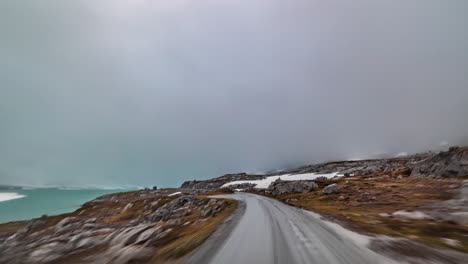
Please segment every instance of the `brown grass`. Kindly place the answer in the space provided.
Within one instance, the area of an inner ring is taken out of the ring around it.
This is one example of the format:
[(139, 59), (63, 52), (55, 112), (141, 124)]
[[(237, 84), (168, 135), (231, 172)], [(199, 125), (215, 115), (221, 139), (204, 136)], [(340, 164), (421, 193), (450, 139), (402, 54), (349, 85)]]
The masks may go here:
[[(150, 263), (163, 263), (169, 259), (177, 259), (187, 254), (200, 245), (216, 230), (217, 226), (233, 213), (237, 207), (237, 202), (233, 200), (222, 199), (228, 203), (228, 206), (216, 216), (207, 218), (202, 222), (185, 226), (180, 226), (171, 232), (169, 236), (161, 240), (157, 246), (156, 244), (157, 251)], [(194, 221), (200, 218), (199, 213), (190, 216), (190, 218), (185, 220)]]
[[(330, 179), (317, 183), (321, 188), (333, 182), (338, 183), (341, 188), (339, 194), (323, 195), (319, 191), (301, 194), (290, 194), (273, 197), (291, 205), (317, 212), (345, 223), (349, 228), (363, 232), (381, 234), (399, 237), (404, 237), (434, 246), (468, 252), (468, 227), (442, 221), (405, 219), (381, 216), (382, 213), (392, 213), (399, 210), (420, 210), (435, 202), (450, 199), (455, 196), (460, 185), (460, 180), (445, 180), (422, 178), (408, 178), (396, 179), (398, 175), (404, 174), (407, 172), (401, 171), (388, 174), (377, 174), (366, 177), (341, 178), (337, 180)], [(442, 238), (448, 238), (460, 241), (462, 245), (458, 247), (450, 246), (443, 242)]]
[[(136, 218), (143, 214), (145, 205), (143, 200), (137, 200), (132, 203), (133, 205), (132, 207), (127, 209), (128, 210), (123, 210), (126, 204), (119, 204), (117, 210), (116, 208), (117, 213), (109, 216), (105, 217), (102, 221), (107, 224), (112, 224), (126, 222)], [(178, 197), (174, 196), (165, 196), (167, 197), (160, 198), (157, 206), (160, 207)], [(116, 207), (115, 202), (114, 205), (105, 205), (102, 207), (108, 210)]]
[(223, 188), (221, 189), (220, 189), (204, 193), (203, 192), (203, 196), (222, 195), (223, 194), (232, 194), (235, 192), (231, 189), (227, 188)]
[[(161, 196), (151, 199), (141, 198), (139, 192), (129, 192), (110, 195), (104, 197), (104, 198), (91, 201), (85, 204), (79, 209), (74, 212), (66, 214), (45, 217), (35, 220), (34, 228), (30, 232), (44, 231), (47, 228), (55, 225), (64, 218), (71, 216), (83, 220), (96, 217), (98, 223), (116, 227), (124, 226), (130, 221), (139, 217), (143, 214), (145, 205), (158, 201), (153, 210), (179, 197), (177, 196)], [(186, 216), (181, 219), (182, 223), (191, 222), (187, 225), (177, 225), (171, 226), (163, 224), (164, 229), (170, 228), (174, 229), (167, 236), (156, 242), (155, 248), (156, 248), (155, 254), (149, 263), (162, 263), (166, 261), (179, 258), (190, 252), (204, 242), (216, 229), (219, 224), (232, 214), (237, 207), (237, 201), (224, 199), (227, 203), (227, 207), (213, 216), (203, 219), (201, 218), (199, 210), (194, 210), (193, 214)], [(93, 248), (85, 251), (78, 251), (74, 254), (56, 261), (58, 263), (77, 263), (85, 257), (99, 252), (100, 248)], [(0, 236), (10, 236), (22, 228), (28, 225), (29, 221), (24, 221), (20, 222), (13, 222), (0, 225)], [(205, 195), (196, 197), (198, 199), (207, 201), (210, 199)], [(133, 207), (123, 210), (128, 203), (132, 203)], [(109, 199), (115, 195), (117, 198), (115, 202)], [(47, 232), (54, 232), (54, 229), (48, 229)]]
[(25, 222), (10, 222), (12, 223), (1, 224), (0, 227), (0, 234), (4, 234), (5, 236), (9, 236), (13, 234), (18, 230), (26, 226), (28, 224)]

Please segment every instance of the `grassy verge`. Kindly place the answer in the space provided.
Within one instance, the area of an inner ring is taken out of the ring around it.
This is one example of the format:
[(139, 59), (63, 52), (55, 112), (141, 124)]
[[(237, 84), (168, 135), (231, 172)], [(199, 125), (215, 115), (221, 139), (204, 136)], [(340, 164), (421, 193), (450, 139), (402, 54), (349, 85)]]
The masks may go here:
[[(415, 211), (423, 209), (430, 210), (429, 205), (436, 202), (454, 198), (458, 191), (461, 184), (461, 180), (445, 180), (421, 178), (397, 177), (398, 173), (392, 174), (380, 174), (364, 177), (341, 178), (337, 180), (325, 180), (316, 182), (322, 188), (331, 183), (337, 183), (341, 188), (339, 194), (325, 195), (318, 191), (307, 193), (281, 195), (273, 197), (291, 205), (317, 212), (321, 214), (338, 220), (344, 223), (350, 228), (357, 231), (368, 233), (380, 234), (397, 237), (405, 237), (432, 246), (452, 249), (468, 253), (468, 226), (445, 221), (401, 218), (393, 217), (391, 213), (401, 210)], [(450, 245), (446, 239), (451, 239), (458, 241), (458, 245)]]
[[(156, 246), (157, 250), (155, 255), (150, 263), (163, 263), (169, 259), (176, 259), (184, 256), (199, 246), (215, 231), (218, 226), (234, 212), (237, 207), (237, 201), (226, 199), (222, 199), (228, 203), (226, 208), (214, 217), (210, 217), (198, 222), (185, 226), (180, 226), (173, 230), (168, 237), (165, 238)], [(186, 221), (195, 221), (200, 218), (199, 212), (190, 216)]]
[(219, 195), (228, 194), (232, 194), (235, 192), (231, 189), (227, 188), (224, 188), (220, 189), (203, 193), (203, 196), (208, 197), (206, 196)]

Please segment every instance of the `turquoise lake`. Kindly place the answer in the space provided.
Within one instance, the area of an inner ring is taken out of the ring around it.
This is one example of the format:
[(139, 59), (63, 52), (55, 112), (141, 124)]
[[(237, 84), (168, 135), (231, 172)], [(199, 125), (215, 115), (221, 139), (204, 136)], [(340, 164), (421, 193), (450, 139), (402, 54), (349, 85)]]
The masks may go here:
[(51, 188), (49, 189), (26, 189), (4, 190), (0, 190), (0, 193), (16, 193), (26, 197), (0, 202), (0, 223), (21, 220), (26, 220), (39, 217), (45, 214), (48, 215), (53, 215), (71, 212), (77, 209), (83, 204), (102, 195), (112, 193), (125, 191), (123, 190), (98, 190), (94, 189), (78, 190), (67, 190)]

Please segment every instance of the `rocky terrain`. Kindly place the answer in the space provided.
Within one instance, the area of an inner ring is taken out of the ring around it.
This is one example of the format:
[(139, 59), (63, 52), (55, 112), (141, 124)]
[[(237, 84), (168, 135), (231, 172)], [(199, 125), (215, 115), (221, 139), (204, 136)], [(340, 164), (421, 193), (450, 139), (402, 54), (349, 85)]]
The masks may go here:
[[(354, 230), (370, 234), (379, 234), (391, 238), (372, 246), (377, 250), (405, 255), (418, 254), (418, 258), (425, 258), (423, 253), (432, 250), (432, 258), (441, 257), (441, 263), (459, 263), (460, 256), (453, 257), (452, 251), (468, 252), (468, 147), (455, 147), (443, 153), (427, 153), (391, 159), (334, 162), (303, 166), (295, 169), (263, 175), (250, 175), (245, 173), (229, 174), (209, 180), (184, 182), (179, 189), (144, 190), (103, 196), (85, 204), (75, 212), (56, 216), (45, 216), (30, 221), (14, 222), (0, 225), (0, 263), (163, 263), (183, 258), (201, 244), (235, 210), (237, 203), (231, 200), (208, 198), (213, 194), (241, 190), (274, 198), (290, 205), (317, 212)], [(223, 185), (230, 182), (260, 180), (273, 175), (312, 173), (338, 173), (334, 178), (320, 177), (310, 180), (274, 180), (266, 189), (258, 189), (254, 183), (244, 183), (234, 184), (222, 189)]]
[(203, 242), (214, 230), (235, 208), (235, 202), (219, 199), (212, 199), (190, 193), (173, 195), (164, 190), (143, 190), (133, 192), (113, 194), (101, 197), (85, 204), (77, 211), (69, 214), (40, 218), (25, 222), (17, 222), (0, 225), (0, 263), (155, 263), (162, 262), (167, 259), (175, 259), (184, 255)]
[(403, 157), (387, 159), (359, 160), (330, 162), (319, 164), (309, 165), (275, 173), (270, 175), (283, 174), (297, 174), (314, 172), (320, 174), (324, 174), (336, 172), (341, 174), (358, 175), (363, 176), (376, 173), (396, 171), (408, 168), (411, 169), (417, 164), (433, 157), (436, 153), (429, 152)]
[[(194, 180), (184, 182), (180, 187), (181, 189), (200, 190), (217, 190), (226, 183), (235, 181), (254, 180), (264, 179), (264, 177), (287, 174), (297, 174), (312, 173), (325, 174), (337, 172), (343, 175), (368, 175), (376, 173), (397, 171), (407, 169), (411, 173), (412, 168), (421, 163), (436, 156), (436, 153), (430, 152), (403, 157), (388, 159), (361, 160), (351, 161), (341, 161), (322, 163), (320, 164), (308, 165), (286, 170), (275, 171), (275, 172), (262, 175), (256, 175), (244, 173), (228, 174), (215, 178), (207, 180)], [(232, 186), (231, 189), (245, 189), (241, 186)]]
[(245, 180), (256, 180), (265, 178), (265, 175), (252, 175), (245, 173), (238, 173), (236, 174), (227, 174), (213, 179), (197, 181), (198, 180), (187, 181), (183, 183), (180, 187), (181, 189), (200, 190), (216, 190), (226, 183), (234, 181)]
[(428, 177), (442, 178), (461, 177), (468, 177), (468, 147), (452, 147), (446, 152), (442, 152), (427, 159), (421, 162), (416, 163), (414, 167), (413, 165), (411, 176)]
[[(272, 173), (264, 176), (272, 176), (280, 174), (301, 174), (313, 172), (320, 174), (337, 172), (339, 176), (332, 178), (319, 177), (312, 181), (274, 181), (265, 189), (257, 189), (253, 183), (234, 184), (228, 187), (271, 197), (292, 205), (320, 213), (356, 231), (371, 234), (379, 234), (398, 239), (394, 240), (389, 239), (385, 244), (388, 248), (399, 249), (401, 254), (415, 254), (422, 251), (429, 252), (426, 247), (436, 250), (453, 250), (461, 252), (468, 252), (468, 147), (452, 147), (448, 151), (437, 153), (431, 152), (403, 157), (387, 159), (333, 162), (305, 166), (285, 171)], [(432, 256), (439, 256), (443, 263), (460, 263), (451, 258), (446, 251), (434, 251)], [(239, 180), (241, 177), (223, 177), (222, 183)], [(212, 180), (198, 181), (197, 186), (202, 187), (211, 184)], [(255, 180), (256, 178), (244, 174), (242, 180)], [(396, 241), (400, 244), (388, 246)], [(411, 246), (412, 250), (402, 250)], [(381, 250), (386, 247), (375, 246)], [(221, 181), (218, 186), (222, 186)]]

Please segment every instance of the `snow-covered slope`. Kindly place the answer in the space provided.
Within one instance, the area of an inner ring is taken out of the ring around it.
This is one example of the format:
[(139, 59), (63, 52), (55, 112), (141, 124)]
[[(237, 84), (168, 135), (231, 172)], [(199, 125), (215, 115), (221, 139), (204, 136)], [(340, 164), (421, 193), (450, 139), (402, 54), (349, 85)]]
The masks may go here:
[(318, 177), (322, 177), (331, 178), (337, 175), (337, 173), (323, 174), (308, 173), (306, 174), (289, 174), (274, 176), (267, 177), (266, 179), (258, 180), (235, 181), (224, 184), (221, 188), (227, 187), (231, 185), (234, 185), (246, 183), (256, 184), (255, 188), (264, 189), (268, 188), (270, 184), (278, 179), (285, 181), (309, 180), (313, 180)]

